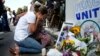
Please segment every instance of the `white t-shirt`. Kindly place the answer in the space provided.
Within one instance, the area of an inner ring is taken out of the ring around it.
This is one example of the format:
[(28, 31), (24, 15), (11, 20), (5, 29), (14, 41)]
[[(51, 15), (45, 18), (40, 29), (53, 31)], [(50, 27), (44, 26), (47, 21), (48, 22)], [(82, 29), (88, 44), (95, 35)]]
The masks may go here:
[(7, 11), (7, 16), (9, 20), (11, 17), (10, 13), (11, 12)]
[(28, 27), (29, 23), (35, 23), (36, 17), (34, 13), (35, 12), (28, 11), (30, 12), (28, 12), (23, 16), (20, 18), (15, 30), (14, 40), (17, 41), (22, 41), (26, 38), (31, 34), (29, 31)]
[(11, 18), (15, 16), (11, 13), (12, 12), (7, 11), (7, 16), (9, 20)]

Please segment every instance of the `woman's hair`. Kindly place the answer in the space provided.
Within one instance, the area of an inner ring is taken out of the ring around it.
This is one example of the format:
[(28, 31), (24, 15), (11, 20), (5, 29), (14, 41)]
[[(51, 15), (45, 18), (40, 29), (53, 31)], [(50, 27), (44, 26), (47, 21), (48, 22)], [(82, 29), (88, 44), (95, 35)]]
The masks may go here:
[(32, 0), (31, 3), (31, 4), (35, 4), (33, 3), (38, 2), (42, 4), (44, 2), (41, 0)]
[(35, 2), (35, 0), (32, 0), (31, 3), (32, 4), (36, 3)]
[(38, 13), (39, 11), (42, 15), (47, 14), (47, 10), (46, 6), (41, 5), (38, 10)]
[(34, 7), (34, 11), (37, 13), (39, 11), (39, 7), (42, 5), (39, 5), (35, 4)]
[(36, 13), (39, 12), (43, 15), (46, 14), (47, 14), (47, 10), (46, 6), (42, 5), (36, 5), (35, 4), (34, 9)]

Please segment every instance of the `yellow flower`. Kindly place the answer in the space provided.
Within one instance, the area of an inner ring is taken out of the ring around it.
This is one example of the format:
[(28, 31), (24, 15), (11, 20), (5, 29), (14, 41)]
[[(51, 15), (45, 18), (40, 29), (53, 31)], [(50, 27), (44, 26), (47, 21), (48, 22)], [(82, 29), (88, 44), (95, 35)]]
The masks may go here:
[(70, 40), (70, 44), (73, 45), (76, 43), (72, 40)]
[(75, 26), (71, 28), (70, 31), (74, 33), (76, 35), (80, 33), (80, 26)]
[(72, 46), (76, 43), (72, 40), (64, 40), (60, 43), (63, 43), (61, 44), (63, 48), (64, 47), (70, 45)]
[(69, 40), (64, 41), (66, 42), (67, 45), (70, 41), (71, 40)]
[(72, 40), (66, 40), (66, 44), (71, 44), (72, 45), (76, 43)]

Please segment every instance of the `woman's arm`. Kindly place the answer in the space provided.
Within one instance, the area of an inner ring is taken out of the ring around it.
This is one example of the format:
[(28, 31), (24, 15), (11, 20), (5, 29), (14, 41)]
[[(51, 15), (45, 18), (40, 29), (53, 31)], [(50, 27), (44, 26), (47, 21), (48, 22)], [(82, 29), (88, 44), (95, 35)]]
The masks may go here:
[(38, 25), (40, 20), (36, 20), (36, 23), (29, 23), (29, 31), (32, 33), (36, 31)]

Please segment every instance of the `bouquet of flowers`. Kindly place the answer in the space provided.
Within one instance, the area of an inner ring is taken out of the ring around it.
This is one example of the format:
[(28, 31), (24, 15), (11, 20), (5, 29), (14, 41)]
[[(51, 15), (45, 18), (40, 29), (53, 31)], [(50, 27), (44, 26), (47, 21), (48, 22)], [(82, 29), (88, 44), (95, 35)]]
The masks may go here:
[(78, 48), (73, 45), (75, 44), (74, 40), (65, 40), (63, 41), (62, 42), (62, 46), (63, 52), (64, 50), (63, 56), (74, 56), (75, 55), (80, 56), (80, 52), (76, 50)]
[[(61, 35), (59, 36), (59, 39), (58, 39), (59, 40), (56, 46), (60, 51), (63, 51), (63, 56), (82, 56), (83, 55), (84, 56), (83, 53), (84, 50), (82, 45), (85, 45), (85, 44), (83, 44), (83, 42), (79, 41), (77, 38), (80, 37), (80, 31), (81, 31), (80, 26), (68, 27), (67, 26), (63, 28), (62, 32), (61, 32)], [(76, 38), (75, 38), (76, 37)], [(81, 44), (82, 43), (82, 44)]]
[(69, 49), (73, 48), (73, 47), (75, 43), (73, 40), (63, 40), (62, 43), (62, 48), (65, 49)]
[(65, 50), (76, 51), (76, 49), (79, 47), (75, 47), (74, 44), (75, 44), (74, 40), (65, 40), (63, 41), (62, 42), (62, 49)]

